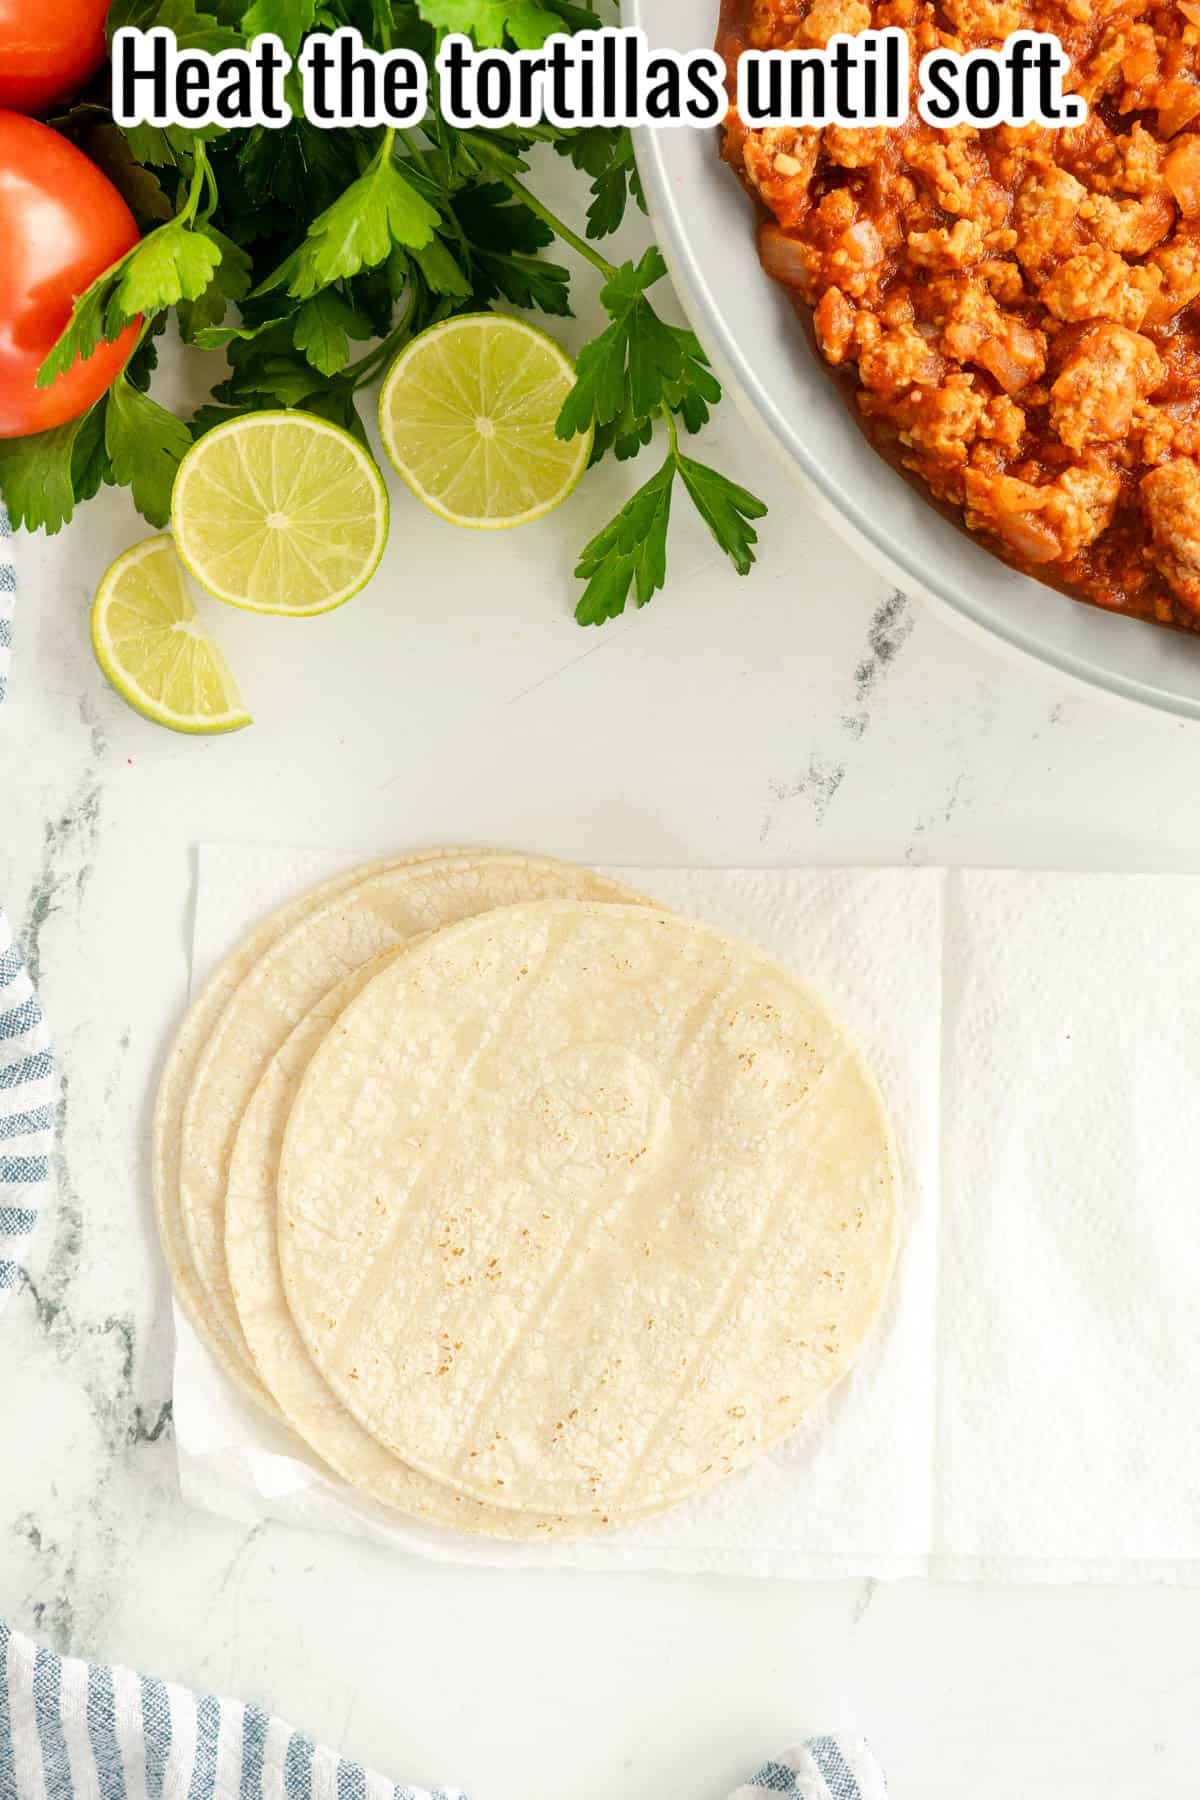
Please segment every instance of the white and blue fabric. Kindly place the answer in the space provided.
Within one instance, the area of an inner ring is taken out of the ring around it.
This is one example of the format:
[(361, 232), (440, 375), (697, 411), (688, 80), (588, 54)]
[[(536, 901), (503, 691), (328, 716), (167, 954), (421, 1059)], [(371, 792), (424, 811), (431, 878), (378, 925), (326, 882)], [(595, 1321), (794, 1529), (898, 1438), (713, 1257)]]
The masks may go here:
[[(20, 1279), (19, 1255), (23, 1241), (33, 1229), (49, 1183), (55, 1100), (55, 1083), (47, 1027), (7, 920), (0, 907), (0, 1305)], [(9, 669), (16, 584), (8, 520), (0, 507), (0, 702), (5, 696)]]
[(204, 1800), (464, 1800), (459, 1790), (402, 1787), (341, 1757), (257, 1707), (193, 1692), (122, 1668), (90, 1664), (38, 1648), (0, 1622), (0, 1800)]
[(886, 1800), (887, 1788), (881, 1769), (866, 1741), (860, 1738), (826, 1735), (814, 1737), (763, 1766), (748, 1785), (738, 1790), (731, 1800), (764, 1800), (764, 1796), (783, 1796), (785, 1800)]
[[(255, 1706), (204, 1695), (118, 1667), (90, 1664), (39, 1648), (0, 1622), (0, 1800), (191, 1800), (465, 1800), (459, 1789), (426, 1789), (401, 1785), (361, 1767)], [(749, 1785), (739, 1789), (733, 1800), (887, 1800), (884, 1780), (872, 1753), (861, 1740), (823, 1735), (765, 1765)], [(568, 1783), (555, 1800), (573, 1800)]]

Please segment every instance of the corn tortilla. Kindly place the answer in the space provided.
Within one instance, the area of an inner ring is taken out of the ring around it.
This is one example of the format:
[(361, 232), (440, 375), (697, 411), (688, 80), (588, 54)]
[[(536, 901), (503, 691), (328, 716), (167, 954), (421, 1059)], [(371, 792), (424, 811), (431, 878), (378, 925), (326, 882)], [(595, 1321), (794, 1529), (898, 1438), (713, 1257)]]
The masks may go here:
[(333, 1394), (310, 1359), (287, 1309), (278, 1260), (276, 1188), (280, 1148), (294, 1097), (313, 1053), (334, 1026), (341, 1011), (398, 952), (393, 952), (349, 976), (298, 1024), (269, 1064), (243, 1116), (237, 1134), (227, 1186), (225, 1235), (227, 1262), (239, 1318), (258, 1373), (294, 1431), (337, 1475), (381, 1504), (428, 1525), (516, 1540), (560, 1537), (623, 1522), (611, 1517), (582, 1522), (491, 1507), (436, 1482), (399, 1460), (371, 1437)]
[[(260, 922), (211, 975), (187, 1013), (165, 1063), (157, 1095), (152, 1130), (151, 1174), (155, 1213), (163, 1252), (176, 1294), (188, 1318), (220, 1365), (242, 1390), (272, 1414), (278, 1413), (241, 1346), (230, 1336), (196, 1273), (181, 1208), (180, 1169), (184, 1110), (203, 1050), (218, 1020), (239, 985), (266, 951), (304, 916), (363, 879), (395, 864), (390, 858), (332, 878), (282, 906)], [(435, 850), (411, 861), (446, 854)]]
[(453, 855), (392, 866), (348, 887), (302, 917), (259, 958), (225, 1005), (198, 1059), (183, 1114), (179, 1174), (180, 1207), (197, 1282), (220, 1327), (246, 1363), (251, 1362), (230, 1288), (224, 1248), (224, 1202), (229, 1163), (240, 1118), (269, 1062), (296, 1024), (341, 980), (376, 957), (416, 936), (500, 905), (552, 896), (628, 901), (639, 897), (594, 873), (550, 860), (500, 852)]
[(447, 1487), (502, 1508), (572, 1517), (639, 1511), (672, 1503), (745, 1465), (795, 1428), (851, 1366), (883, 1301), (896, 1251), (897, 1185), (887, 1120), (874, 1082), (826, 1008), (793, 976), (755, 949), (654, 909), (550, 900), (491, 912), (434, 935), (375, 977), (311, 1058), (286, 1128), (278, 1179), (281, 1266), (288, 1305), (312, 1359), (336, 1395), (380, 1444)]

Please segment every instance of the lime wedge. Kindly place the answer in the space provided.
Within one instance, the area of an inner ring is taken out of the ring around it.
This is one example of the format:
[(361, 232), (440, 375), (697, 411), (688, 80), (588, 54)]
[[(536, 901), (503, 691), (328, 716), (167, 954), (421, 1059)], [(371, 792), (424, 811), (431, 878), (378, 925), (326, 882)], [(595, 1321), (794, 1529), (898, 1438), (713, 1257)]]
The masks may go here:
[(202, 436), (184, 457), (177, 472), (172, 499), (172, 524), (180, 557), (201, 585), (219, 600), (254, 611), (293, 616), (317, 615), (339, 606), (364, 587), (378, 566), (387, 536), (388, 504), (384, 481), (371, 455), (348, 433), (322, 419), (297, 411), (276, 411), (235, 419)]
[(98, 663), (113, 687), (132, 707), (152, 721), (184, 733), (207, 734), (235, 731), (251, 723), (225, 662), (200, 625), (170, 538), (162, 535), (143, 542), (122, 555), (105, 574), (94, 601), (91, 618), (92, 643)]
[(401, 477), (430, 509), (453, 524), (476, 529), (505, 529), (526, 523), (547, 514), (570, 494), (587, 467), (592, 445), (591, 433), (564, 442), (555, 435), (555, 421), (575, 380), (574, 364), (552, 339), (519, 319), (490, 313), (457, 317), (433, 327), (414, 339), (393, 363), (379, 401), (382, 444)]

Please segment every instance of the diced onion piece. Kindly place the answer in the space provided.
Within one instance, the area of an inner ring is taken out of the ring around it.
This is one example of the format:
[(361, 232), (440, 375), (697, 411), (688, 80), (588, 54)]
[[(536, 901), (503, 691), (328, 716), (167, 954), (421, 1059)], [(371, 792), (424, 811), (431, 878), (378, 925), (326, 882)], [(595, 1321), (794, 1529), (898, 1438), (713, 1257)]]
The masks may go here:
[(1018, 320), (1006, 316), (1003, 334), (986, 338), (976, 351), (974, 360), (991, 374), (1005, 392), (1011, 395), (1017, 394), (1042, 375), (1045, 367), (1044, 341), (1040, 333), (1033, 331)]
[(759, 253), (764, 269), (774, 279), (805, 294), (811, 292), (811, 252), (803, 242), (790, 236), (773, 222), (767, 222), (760, 228), (758, 240)]
[(860, 219), (850, 226), (842, 236), (840, 244), (850, 258), (865, 268), (873, 267), (883, 260), (883, 248), (879, 233), (874, 223), (868, 219)]

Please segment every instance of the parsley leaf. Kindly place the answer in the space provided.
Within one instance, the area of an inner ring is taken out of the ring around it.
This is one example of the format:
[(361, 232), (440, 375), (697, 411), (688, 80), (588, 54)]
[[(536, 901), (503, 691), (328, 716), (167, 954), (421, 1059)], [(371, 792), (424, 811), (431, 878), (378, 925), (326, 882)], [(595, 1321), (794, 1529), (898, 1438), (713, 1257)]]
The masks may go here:
[(135, 156), (127, 135), (110, 122), (98, 124), (88, 132), (84, 145), (87, 154), (109, 177), (140, 221), (158, 223), (173, 217), (173, 208), (155, 172)]
[(599, 625), (623, 612), (632, 587), (637, 607), (644, 606), (665, 583), (667, 536), (676, 468), (674, 456), (670, 454), (660, 470), (634, 495), (617, 516), (583, 550), (575, 574), (588, 583), (575, 611), (580, 625)]
[(369, 452), (374, 456), (363, 422), (355, 404), (352, 390), (346, 387), (329, 386), (307, 400), (306, 406), (308, 410), (349, 432)]
[(182, 421), (132, 386), (122, 375), (109, 392), (105, 425), (105, 444), (116, 482), (130, 487), (135, 505), (151, 524), (159, 528), (169, 522), (172, 485), (178, 465), (191, 442), (190, 430)]
[(220, 260), (211, 283), (195, 300), (183, 299), (177, 305), (177, 320), (182, 338), (189, 344), (199, 343), (201, 332), (221, 326), (230, 303), (241, 303), (249, 293), (253, 280), (253, 266), (250, 256), (238, 245), (208, 222), (198, 228), (213, 241), (220, 253)]
[(626, 409), (621, 416), (607, 425), (596, 427), (590, 466), (595, 466), (611, 450), (618, 461), (630, 460), (652, 441), (654, 433), (654, 422), (653, 418), (637, 419)]
[(113, 301), (123, 322), (169, 308), (183, 301), (196, 301), (206, 292), (223, 258), (223, 250), (214, 237), (177, 220), (150, 233), (125, 261)]
[(249, 337), (228, 342), (229, 376), (214, 389), (214, 397), (224, 406), (244, 411), (305, 405), (323, 388), (325, 379), (293, 344), (294, 320), (286, 318), (266, 325)]
[[(78, 361), (91, 355), (101, 342), (110, 336), (106, 321), (106, 313), (115, 290), (117, 274), (114, 269), (101, 275), (76, 301), (68, 324), (38, 371), (37, 386), (46, 387)], [(115, 318), (111, 338), (118, 337), (125, 321)]]
[(261, 295), (283, 286), (293, 298), (305, 299), (337, 281), (384, 262), (394, 246), (420, 251), (432, 242), (441, 216), (403, 173), (391, 153), (389, 133), (380, 153), (366, 171), (311, 223), (303, 244), (255, 291)]
[(614, 271), (600, 295), (613, 323), (581, 351), (577, 364), (577, 381), (559, 416), (557, 432), (564, 440), (587, 431), (594, 420), (602, 429), (621, 421), (619, 436), (626, 442), (643, 434), (644, 422), (666, 407), (673, 411), (686, 409), (685, 423), (707, 415), (708, 404), (720, 398), (721, 389), (693, 332), (661, 321), (646, 297), (646, 289), (665, 277), (666, 267), (659, 250), (651, 247), (636, 265), (629, 261)]
[(587, 214), (587, 235), (594, 240), (613, 234), (624, 221), (631, 197), (644, 215), (647, 209), (634, 156), (632, 136), (627, 128), (595, 126), (566, 133), (555, 143), (556, 152), (569, 159), (575, 168), (591, 176), (592, 202)]
[(293, 330), (293, 342), (314, 369), (327, 376), (338, 374), (350, 359), (350, 338), (363, 339), (371, 336), (370, 324), (333, 288), (323, 290), (304, 302), (297, 313)]
[(71, 520), (76, 504), (92, 498), (102, 484), (113, 479), (104, 444), (104, 424), (107, 401), (103, 398), (78, 419), (28, 438), (0, 440), (0, 495), (13, 526), (34, 530), (43, 528), (52, 536)]
[(570, 33), (586, 30), (598, 30), (603, 22), (599, 14), (591, 6), (575, 4), (573, 0), (543, 0), (544, 4), (558, 15), (560, 20), (560, 28)]
[(143, 123), (122, 129), (132, 155), (137, 162), (150, 167), (171, 168), (179, 166), (182, 159), (191, 153), (194, 137), (186, 128), (177, 126), (163, 128)]
[(418, 0), (421, 17), (438, 30), (470, 34), (480, 48), (502, 47), (508, 38), (520, 49), (537, 49), (552, 34), (563, 30), (563, 19), (555, 10), (534, 0)]
[[(165, 27), (174, 33), (180, 48), (199, 49), (210, 53), (241, 46), (243, 39), (241, 33), (222, 23), (215, 12), (194, 4), (194, 0), (111, 0), (106, 18), (106, 30), (110, 43), (117, 29), (128, 27), (144, 30), (156, 26)], [(215, 0), (218, 10), (222, 10), (219, 0)]]
[(71, 479), (76, 505), (92, 498), (101, 486), (114, 482), (114, 474), (106, 446), (106, 430), (107, 396), (78, 420), (78, 429), (73, 448), (71, 468)]
[(761, 500), (714, 469), (677, 453), (676, 462), (679, 473), (696, 508), (708, 526), (717, 544), (730, 558), (740, 576), (748, 574), (755, 561), (753, 546), (757, 543), (757, 533), (747, 521), (765, 517), (767, 508)]
[(553, 241), (553, 231), (530, 208), (513, 196), (503, 182), (485, 182), (466, 191), (455, 199), (454, 215), (465, 237), (477, 250), (504, 255), (534, 256)]
[(442, 239), (435, 237), (428, 246), (413, 252), (413, 258), (432, 293), (461, 299), (469, 297), (473, 290), (469, 279)]
[(273, 33), (281, 39), (287, 52), (294, 56), (305, 34), (313, 26), (318, 0), (254, 0), (243, 15), (242, 26), (248, 40), (262, 33)]
[(643, 214), (648, 212), (639, 174), (633, 156), (632, 141), (626, 132), (626, 144), (606, 169), (596, 176), (592, 184), (593, 199), (587, 214), (587, 230), (589, 238), (598, 239), (615, 233), (624, 221), (631, 196)]
[(80, 359), (90, 356), (102, 340), (115, 341), (127, 325), (140, 316), (150, 317), (184, 301), (196, 301), (207, 291), (224, 256), (218, 233), (193, 229), (179, 218), (154, 230), (101, 275), (77, 298), (69, 323), (38, 371), (37, 384), (45, 388)]
[(0, 440), (0, 493), (13, 526), (33, 530), (44, 528), (53, 535), (73, 516), (75, 495), (72, 479), (72, 459), (81, 421), (74, 421), (32, 437)]
[(539, 254), (553, 239), (553, 232), (530, 208), (513, 196), (504, 184), (488, 182), (462, 193), (454, 202), (454, 215), (468, 247), (472, 298), (480, 306), (502, 297), (521, 307), (537, 309), (554, 316), (570, 316), (570, 271)]
[(165, 320), (165, 315), (161, 315), (157, 327), (143, 333), (128, 361), (124, 371), (128, 380), (142, 392), (147, 392), (158, 363), (158, 355), (155, 337), (157, 330)]
[(665, 585), (666, 552), (673, 486), (677, 474), (720, 549), (729, 556), (739, 574), (747, 575), (755, 560), (753, 548), (758, 536), (748, 521), (763, 517), (768, 509), (758, 498), (710, 467), (683, 456), (674, 441), (663, 467), (634, 495), (617, 516), (583, 550), (575, 574), (587, 583), (576, 609), (576, 619), (583, 625), (600, 624), (622, 613), (631, 595), (640, 609)]
[(297, 222), (302, 230), (308, 221), (331, 205), (347, 184), (347, 155), (339, 134), (318, 128), (298, 117), (290, 125), (275, 130), (257, 126), (245, 136), (232, 159), (222, 189), (222, 214), (227, 222), (238, 226), (230, 233), (244, 243), (285, 234), (295, 240)]

